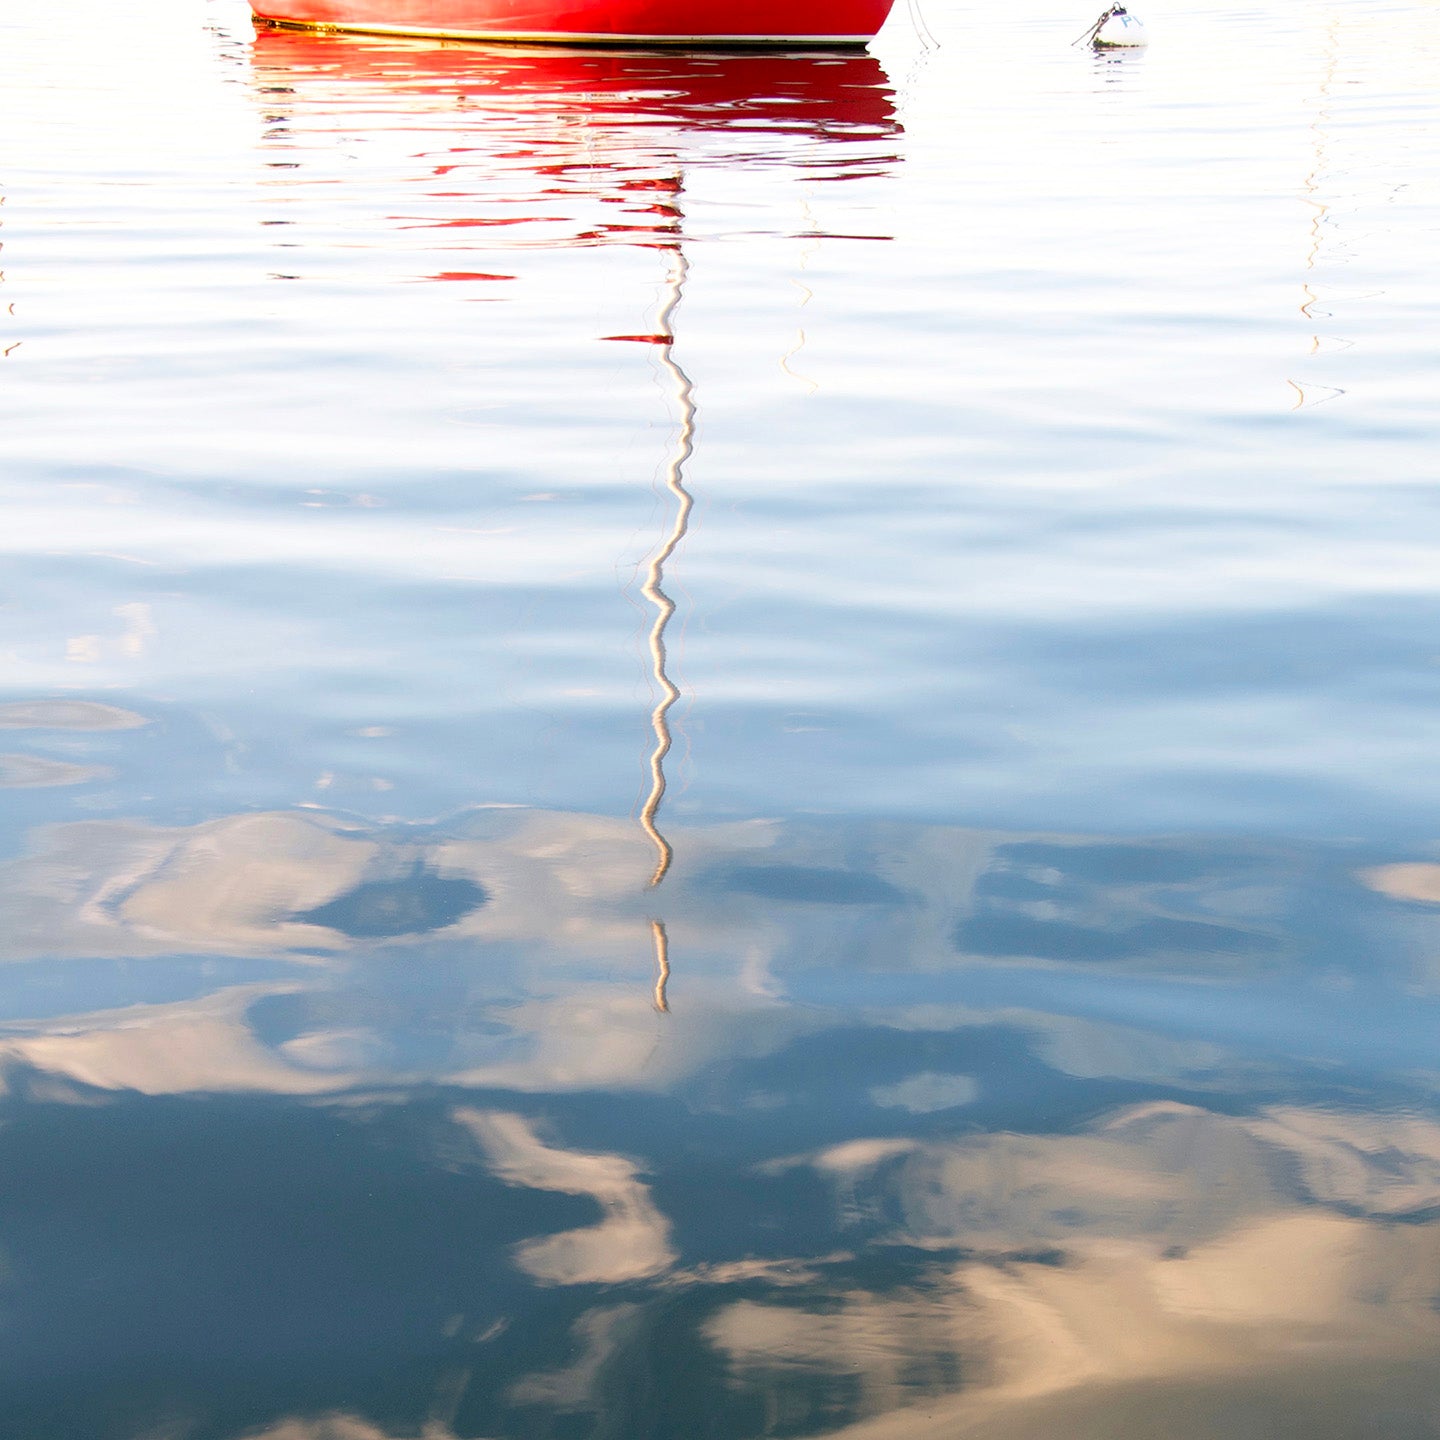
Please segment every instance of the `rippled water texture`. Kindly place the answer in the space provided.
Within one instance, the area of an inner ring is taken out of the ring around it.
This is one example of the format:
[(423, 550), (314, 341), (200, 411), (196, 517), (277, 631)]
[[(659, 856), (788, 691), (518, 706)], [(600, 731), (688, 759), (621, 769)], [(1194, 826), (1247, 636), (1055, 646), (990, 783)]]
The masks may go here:
[(1149, 51), (1099, 56), (1073, 46), (1091, 6), (903, 5), (871, 52), (836, 56), (563, 54), (256, 32), (233, 0), (80, 1), (0, 15), (0, 918), (0, 1435), (23, 1440), (736, 1440), (772, 1435), (884, 1440), (1401, 1440), (1440, 1435), (1440, 476), (1440, 10), (1434, 3), (1153, 4)]

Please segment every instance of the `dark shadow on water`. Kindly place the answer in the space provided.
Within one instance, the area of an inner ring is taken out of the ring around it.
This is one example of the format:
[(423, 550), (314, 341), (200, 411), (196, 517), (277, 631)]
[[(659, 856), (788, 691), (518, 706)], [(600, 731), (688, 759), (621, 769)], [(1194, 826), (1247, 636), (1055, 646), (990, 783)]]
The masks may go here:
[(797, 903), (848, 906), (893, 905), (904, 902), (904, 892), (877, 876), (862, 872), (817, 867), (770, 865), (766, 866), (739, 866), (716, 870), (701, 877), (699, 885), (734, 894)]
[(1214, 924), (1159, 918), (1110, 930), (1013, 915), (984, 917), (965, 922), (957, 931), (956, 944), (964, 952), (988, 956), (1031, 956), (1080, 963), (1137, 960), (1189, 953), (1263, 957), (1277, 952), (1280, 947), (1268, 937)]
[(302, 923), (320, 925), (360, 940), (418, 935), (452, 926), (487, 902), (488, 896), (483, 886), (468, 878), (443, 876), (417, 860), (405, 877), (365, 881), (318, 907), (292, 915), (292, 919)]

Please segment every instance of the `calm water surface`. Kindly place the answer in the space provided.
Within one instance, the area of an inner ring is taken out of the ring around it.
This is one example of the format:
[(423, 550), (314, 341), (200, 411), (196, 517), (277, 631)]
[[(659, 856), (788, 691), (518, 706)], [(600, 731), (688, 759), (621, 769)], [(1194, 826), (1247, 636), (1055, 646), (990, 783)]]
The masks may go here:
[(1070, 46), (1093, 6), (927, 3), (930, 45), (902, 7), (870, 53), (818, 57), (561, 54), (256, 32), (232, 0), (85, 1), (0, 16), (0, 789), (0, 1435), (18, 1440), (740, 1440), (767, 1435), (886, 1440), (1303, 1440), (1440, 1436), (1440, 384), (1440, 7), (1154, 0), (1149, 52), (1098, 57)]

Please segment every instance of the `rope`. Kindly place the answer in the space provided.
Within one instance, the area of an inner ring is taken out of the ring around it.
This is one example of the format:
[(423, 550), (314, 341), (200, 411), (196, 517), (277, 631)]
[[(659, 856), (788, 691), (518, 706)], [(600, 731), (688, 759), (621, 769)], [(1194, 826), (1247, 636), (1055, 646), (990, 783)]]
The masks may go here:
[(930, 29), (921, 11), (919, 0), (907, 0), (907, 6), (913, 27), (924, 49), (927, 50), (940, 48), (940, 42)]
[(1083, 34), (1071, 43), (1071, 47), (1085, 43), (1093, 43), (1097, 35), (1112, 16), (1127, 14), (1124, 5), (1118, 2), (1111, 4)]

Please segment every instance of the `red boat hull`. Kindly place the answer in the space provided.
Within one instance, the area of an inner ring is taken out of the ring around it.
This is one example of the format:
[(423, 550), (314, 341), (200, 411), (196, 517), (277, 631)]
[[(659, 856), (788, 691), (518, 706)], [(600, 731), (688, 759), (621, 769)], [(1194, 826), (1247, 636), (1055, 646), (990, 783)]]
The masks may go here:
[(271, 24), (334, 30), (521, 43), (748, 46), (829, 46), (862, 44), (874, 36), (890, 10), (892, 0), (250, 0), (257, 19)]

